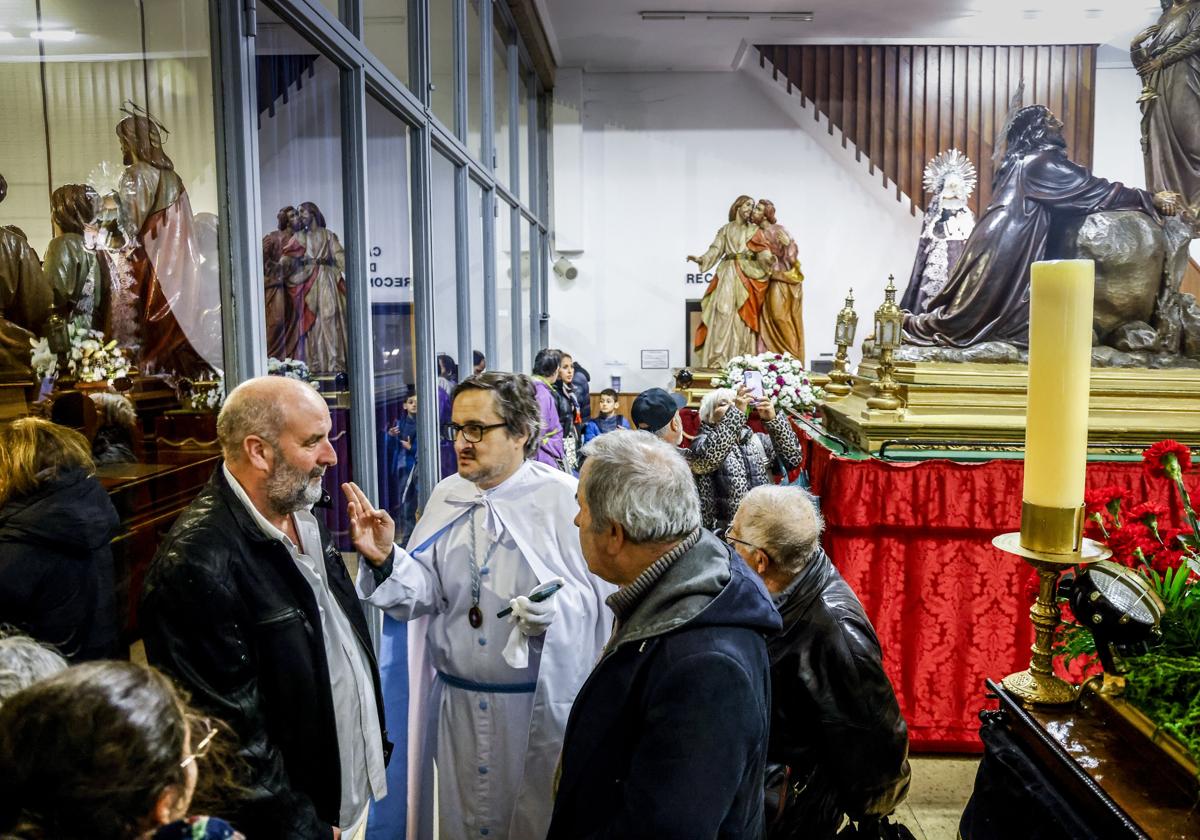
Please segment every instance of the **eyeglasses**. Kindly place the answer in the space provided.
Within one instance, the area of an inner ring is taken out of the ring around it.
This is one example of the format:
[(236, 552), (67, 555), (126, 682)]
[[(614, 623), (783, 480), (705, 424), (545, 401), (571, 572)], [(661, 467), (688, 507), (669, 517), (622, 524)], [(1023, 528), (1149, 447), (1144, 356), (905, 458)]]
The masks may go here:
[(472, 443), (479, 443), (487, 431), (498, 428), (505, 427), (507, 423), (486, 424), (488, 425), (474, 424), (459, 425), (452, 423), (443, 425), (442, 434), (443, 439), (449, 442), (455, 442), (460, 431), (466, 441)]
[(762, 550), (761, 547), (738, 538), (734, 537), (729, 533), (731, 529), (730, 526), (716, 530), (713, 534), (731, 546), (736, 543), (746, 546), (751, 549), (758, 550)]
[(203, 733), (199, 740), (195, 743), (194, 751), (183, 759), (179, 765), (182, 770), (209, 753), (212, 743), (219, 731), (209, 718), (200, 718), (189, 721), (192, 731), (193, 741), (198, 733)]

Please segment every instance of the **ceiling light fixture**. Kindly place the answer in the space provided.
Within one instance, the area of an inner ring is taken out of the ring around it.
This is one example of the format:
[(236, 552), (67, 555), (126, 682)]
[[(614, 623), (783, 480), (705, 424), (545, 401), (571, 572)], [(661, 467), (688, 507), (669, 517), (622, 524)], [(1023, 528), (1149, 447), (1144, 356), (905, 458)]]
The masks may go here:
[(66, 30), (35, 30), (30, 33), (30, 37), (36, 40), (58, 42), (64, 42), (73, 40), (77, 32), (73, 29)]
[(736, 21), (767, 20), (783, 22), (812, 22), (815, 14), (811, 11), (779, 12), (707, 11), (646, 10), (638, 13), (643, 21), (659, 21), (668, 20), (677, 21), (694, 20), (717, 21)]

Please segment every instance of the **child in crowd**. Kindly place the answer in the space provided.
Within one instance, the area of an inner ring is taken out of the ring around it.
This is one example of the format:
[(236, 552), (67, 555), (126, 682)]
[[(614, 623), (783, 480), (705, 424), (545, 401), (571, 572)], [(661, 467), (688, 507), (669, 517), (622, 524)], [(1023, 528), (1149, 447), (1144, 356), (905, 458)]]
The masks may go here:
[(624, 416), (617, 413), (618, 397), (616, 390), (609, 388), (602, 391), (599, 400), (599, 414), (586, 424), (584, 432), (584, 442), (586, 443), (601, 434), (610, 432), (616, 429), (631, 429), (630, 423)]
[(403, 404), (404, 412), (388, 431), (391, 454), (392, 473), (395, 477), (396, 500), (393, 512), (397, 522), (397, 531), (401, 538), (406, 538), (415, 525), (418, 492), (416, 467), (417, 457), (417, 395), (410, 392)]

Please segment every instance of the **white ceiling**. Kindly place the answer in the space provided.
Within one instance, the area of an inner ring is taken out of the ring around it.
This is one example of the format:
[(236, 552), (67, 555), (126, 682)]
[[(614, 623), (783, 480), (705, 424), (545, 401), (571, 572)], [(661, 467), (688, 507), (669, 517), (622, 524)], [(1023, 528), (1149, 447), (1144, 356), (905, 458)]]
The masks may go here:
[[(1112, 43), (1125, 50), (1131, 35), (1157, 18), (1162, 10), (1157, 0), (538, 0), (561, 67), (582, 67), (591, 71), (730, 70), (743, 43), (964, 43), (977, 44)], [(744, 21), (641, 21), (640, 11), (734, 12), (815, 12), (812, 23), (774, 21), (767, 19)]]

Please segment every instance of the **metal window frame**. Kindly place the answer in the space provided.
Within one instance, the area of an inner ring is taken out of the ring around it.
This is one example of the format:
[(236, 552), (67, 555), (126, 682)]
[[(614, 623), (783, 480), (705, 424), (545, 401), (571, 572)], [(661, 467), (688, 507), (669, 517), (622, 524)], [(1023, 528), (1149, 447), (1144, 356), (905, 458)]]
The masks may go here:
[[(459, 328), (460, 371), (472, 365), (471, 306), (483, 304), (486, 354), (491, 362), (498, 358), (496, 213), (509, 212), (513, 278), (511, 318), (514, 367), (522, 367), (545, 342), (546, 262), (543, 253), (547, 228), (545, 148), (541, 131), (531, 130), (524, 162), (520, 153), (518, 114), (537, 130), (541, 85), (529, 76), (528, 113), (518, 112), (518, 85), (531, 62), (511, 14), (502, 0), (480, 0), (481, 137), (479, 158), (469, 149), (467, 0), (455, 0), (455, 127), (447, 127), (432, 113), (430, 83), (429, 0), (408, 0), (409, 87), (368, 50), (362, 38), (365, 25), (364, 0), (342, 0), (336, 17), (318, 0), (236, 0), (236, 14), (221, 0), (209, 0), (214, 91), (220, 91), (216, 132), (218, 187), (225, 222), (220, 228), (225, 370), (228, 387), (265, 372), (266, 326), (262, 271), (255, 48), (258, 2), (262, 2), (339, 68), (343, 169), (349, 354), (351, 458), (354, 477), (371, 498), (378, 494), (371, 315), (367, 274), (366, 111), (368, 95), (409, 125), (412, 261), (418, 398), (426, 405), (437, 405), (432, 284), (432, 159), (435, 149), (455, 164), (456, 318)], [(495, 170), (494, 33), (497, 22), (503, 24), (509, 69), (509, 145), (512, 177), (500, 184)], [(470, 178), (483, 188), (484, 301), (470, 301)], [(420, 413), (420, 485), (423, 505), (436, 482), (440, 460), (436, 411)], [(530, 223), (531, 297), (527, 313), (521, 301), (521, 225)], [(520, 195), (520, 166), (530, 166), (530, 195)]]

